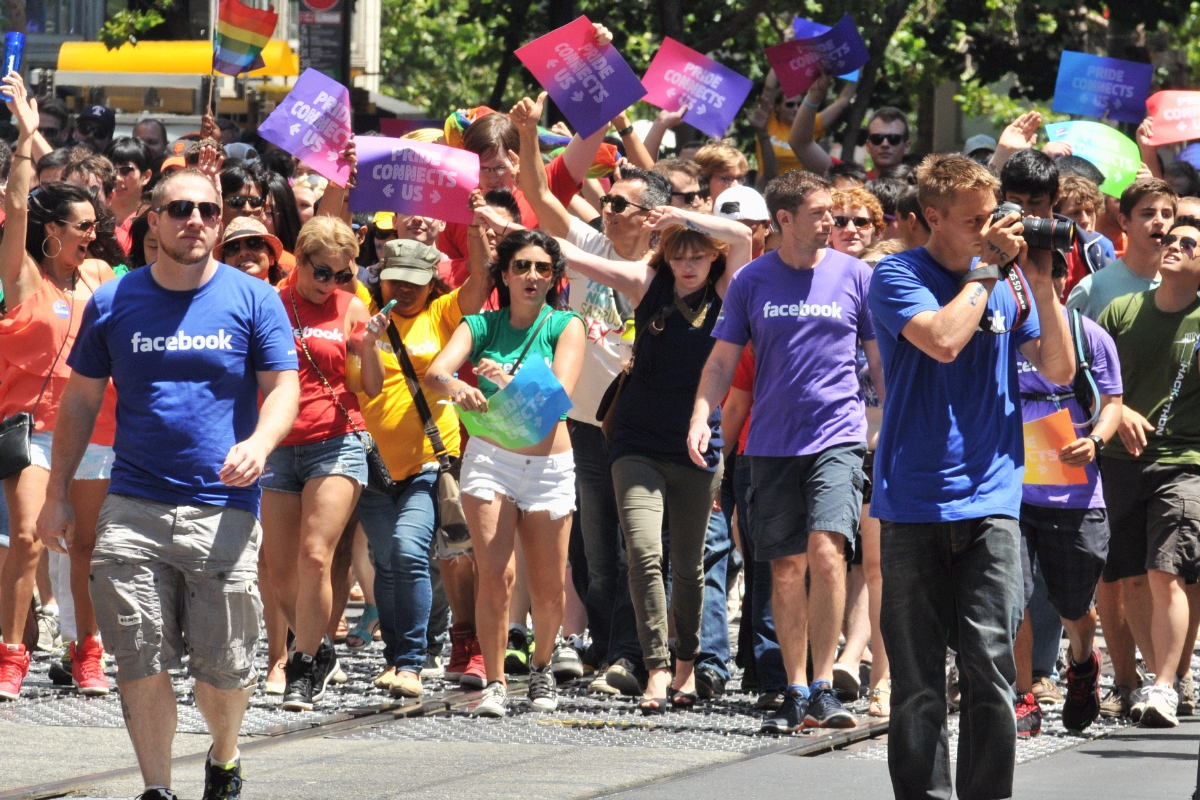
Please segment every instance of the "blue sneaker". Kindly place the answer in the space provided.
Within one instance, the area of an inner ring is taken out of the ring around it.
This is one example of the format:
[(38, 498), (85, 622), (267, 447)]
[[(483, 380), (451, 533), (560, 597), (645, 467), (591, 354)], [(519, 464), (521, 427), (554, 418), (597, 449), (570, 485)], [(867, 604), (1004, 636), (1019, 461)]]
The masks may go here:
[(803, 723), (803, 728), (855, 728), (857, 723), (854, 716), (846, 710), (831, 687), (820, 687), (813, 690), (808, 701), (806, 712)]
[(795, 733), (801, 729), (808, 706), (809, 700), (795, 690), (785, 692), (781, 705), (771, 714), (765, 718), (761, 729), (762, 733), (787, 734)]

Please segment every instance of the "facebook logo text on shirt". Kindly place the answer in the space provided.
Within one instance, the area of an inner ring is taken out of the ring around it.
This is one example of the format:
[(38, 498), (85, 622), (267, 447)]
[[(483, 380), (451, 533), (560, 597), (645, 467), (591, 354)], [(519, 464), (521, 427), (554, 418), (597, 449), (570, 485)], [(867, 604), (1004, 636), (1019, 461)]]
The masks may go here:
[(763, 317), (774, 317), (789, 316), (800, 317), (817, 316), (841, 319), (843, 308), (836, 302), (828, 304), (800, 304), (780, 305), (768, 301), (763, 305)]
[(232, 350), (232, 337), (220, 328), (215, 335), (188, 335), (181, 328), (176, 335), (171, 336), (143, 337), (140, 331), (133, 334), (132, 341), (133, 352), (200, 350), (206, 349), (213, 350)]

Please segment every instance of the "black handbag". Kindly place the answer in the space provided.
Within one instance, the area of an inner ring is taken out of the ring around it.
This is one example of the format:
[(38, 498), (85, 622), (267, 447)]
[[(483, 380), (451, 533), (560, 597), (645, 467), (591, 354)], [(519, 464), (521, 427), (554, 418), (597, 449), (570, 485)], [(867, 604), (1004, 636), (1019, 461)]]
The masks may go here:
[[(18, 413), (0, 422), (0, 481), (15, 476), (32, 464), (31, 440), (34, 429), (36, 411), (52, 377), (53, 371), (60, 359), (68, 337), (64, 337), (62, 342), (31, 411)], [(74, 297), (72, 293), (69, 320), (73, 319)]]

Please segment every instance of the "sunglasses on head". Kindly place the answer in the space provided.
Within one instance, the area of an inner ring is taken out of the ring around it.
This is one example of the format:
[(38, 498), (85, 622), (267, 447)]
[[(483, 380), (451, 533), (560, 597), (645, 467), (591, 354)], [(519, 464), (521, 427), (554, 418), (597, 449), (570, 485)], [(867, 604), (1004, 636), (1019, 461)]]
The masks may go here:
[(697, 197), (701, 196), (701, 192), (697, 191), (683, 192), (671, 191), (671, 197), (681, 197), (685, 205), (689, 205), (693, 204)]
[(872, 220), (867, 217), (851, 217), (839, 215), (833, 217), (834, 226), (838, 228), (846, 228), (850, 222), (853, 222), (856, 228), (861, 229), (871, 226)]
[(351, 270), (344, 270), (336, 272), (330, 267), (312, 265), (313, 279), (320, 283), (327, 283), (332, 279), (337, 285), (342, 286), (349, 284), (354, 279), (354, 272)]
[(243, 247), (251, 251), (255, 251), (266, 250), (268, 246), (266, 240), (260, 236), (246, 236), (232, 239), (223, 244), (222, 249), (222, 254), (228, 256), (238, 253)]
[(892, 133), (892, 134), (875, 133), (867, 135), (870, 143), (876, 146), (882, 145), (885, 141), (892, 146), (899, 146), (905, 139), (905, 135)]
[(207, 223), (213, 223), (221, 217), (221, 210), (218, 204), (211, 202), (198, 202), (187, 200), (177, 200), (155, 208), (152, 210), (159, 213), (165, 211), (170, 218), (177, 220), (189, 220), (196, 209), (199, 209), (201, 218)]
[(244, 209), (248, 203), (252, 209), (258, 209), (264, 206), (266, 199), (262, 197), (254, 197), (239, 195), (235, 195), (225, 198), (225, 203), (230, 206), (239, 209)]
[(622, 213), (630, 206), (646, 211), (652, 210), (648, 207), (644, 206), (632, 202), (621, 196), (610, 195), (606, 194), (600, 198), (601, 208), (610, 205), (613, 212), (618, 214)]
[(554, 266), (552, 262), (546, 261), (534, 261), (526, 259), (513, 260), (510, 264), (510, 270), (513, 275), (523, 275), (528, 274), (532, 268), (541, 276), (551, 276), (554, 270)]
[(1197, 245), (1197, 240), (1190, 237), (1183, 237), (1172, 234), (1166, 234), (1161, 237), (1160, 242), (1162, 246), (1166, 247), (1178, 242), (1181, 249), (1189, 253), (1193, 253)]

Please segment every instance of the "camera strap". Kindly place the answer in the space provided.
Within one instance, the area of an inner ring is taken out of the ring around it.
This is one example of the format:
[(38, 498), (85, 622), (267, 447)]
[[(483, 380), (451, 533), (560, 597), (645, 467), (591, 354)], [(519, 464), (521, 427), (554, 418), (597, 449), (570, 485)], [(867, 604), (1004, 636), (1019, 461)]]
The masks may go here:
[(996, 315), (986, 309), (979, 325), (980, 330), (990, 334), (997, 335), (1008, 333), (1019, 327), (1027, 320), (1032, 307), (1024, 277), (1014, 263), (1002, 266), (988, 265), (971, 270), (960, 280), (960, 287), (972, 282), (994, 279), (1007, 285), (1013, 296), (1018, 310), (1017, 315), (1011, 326), (1005, 329), (1003, 315)]

